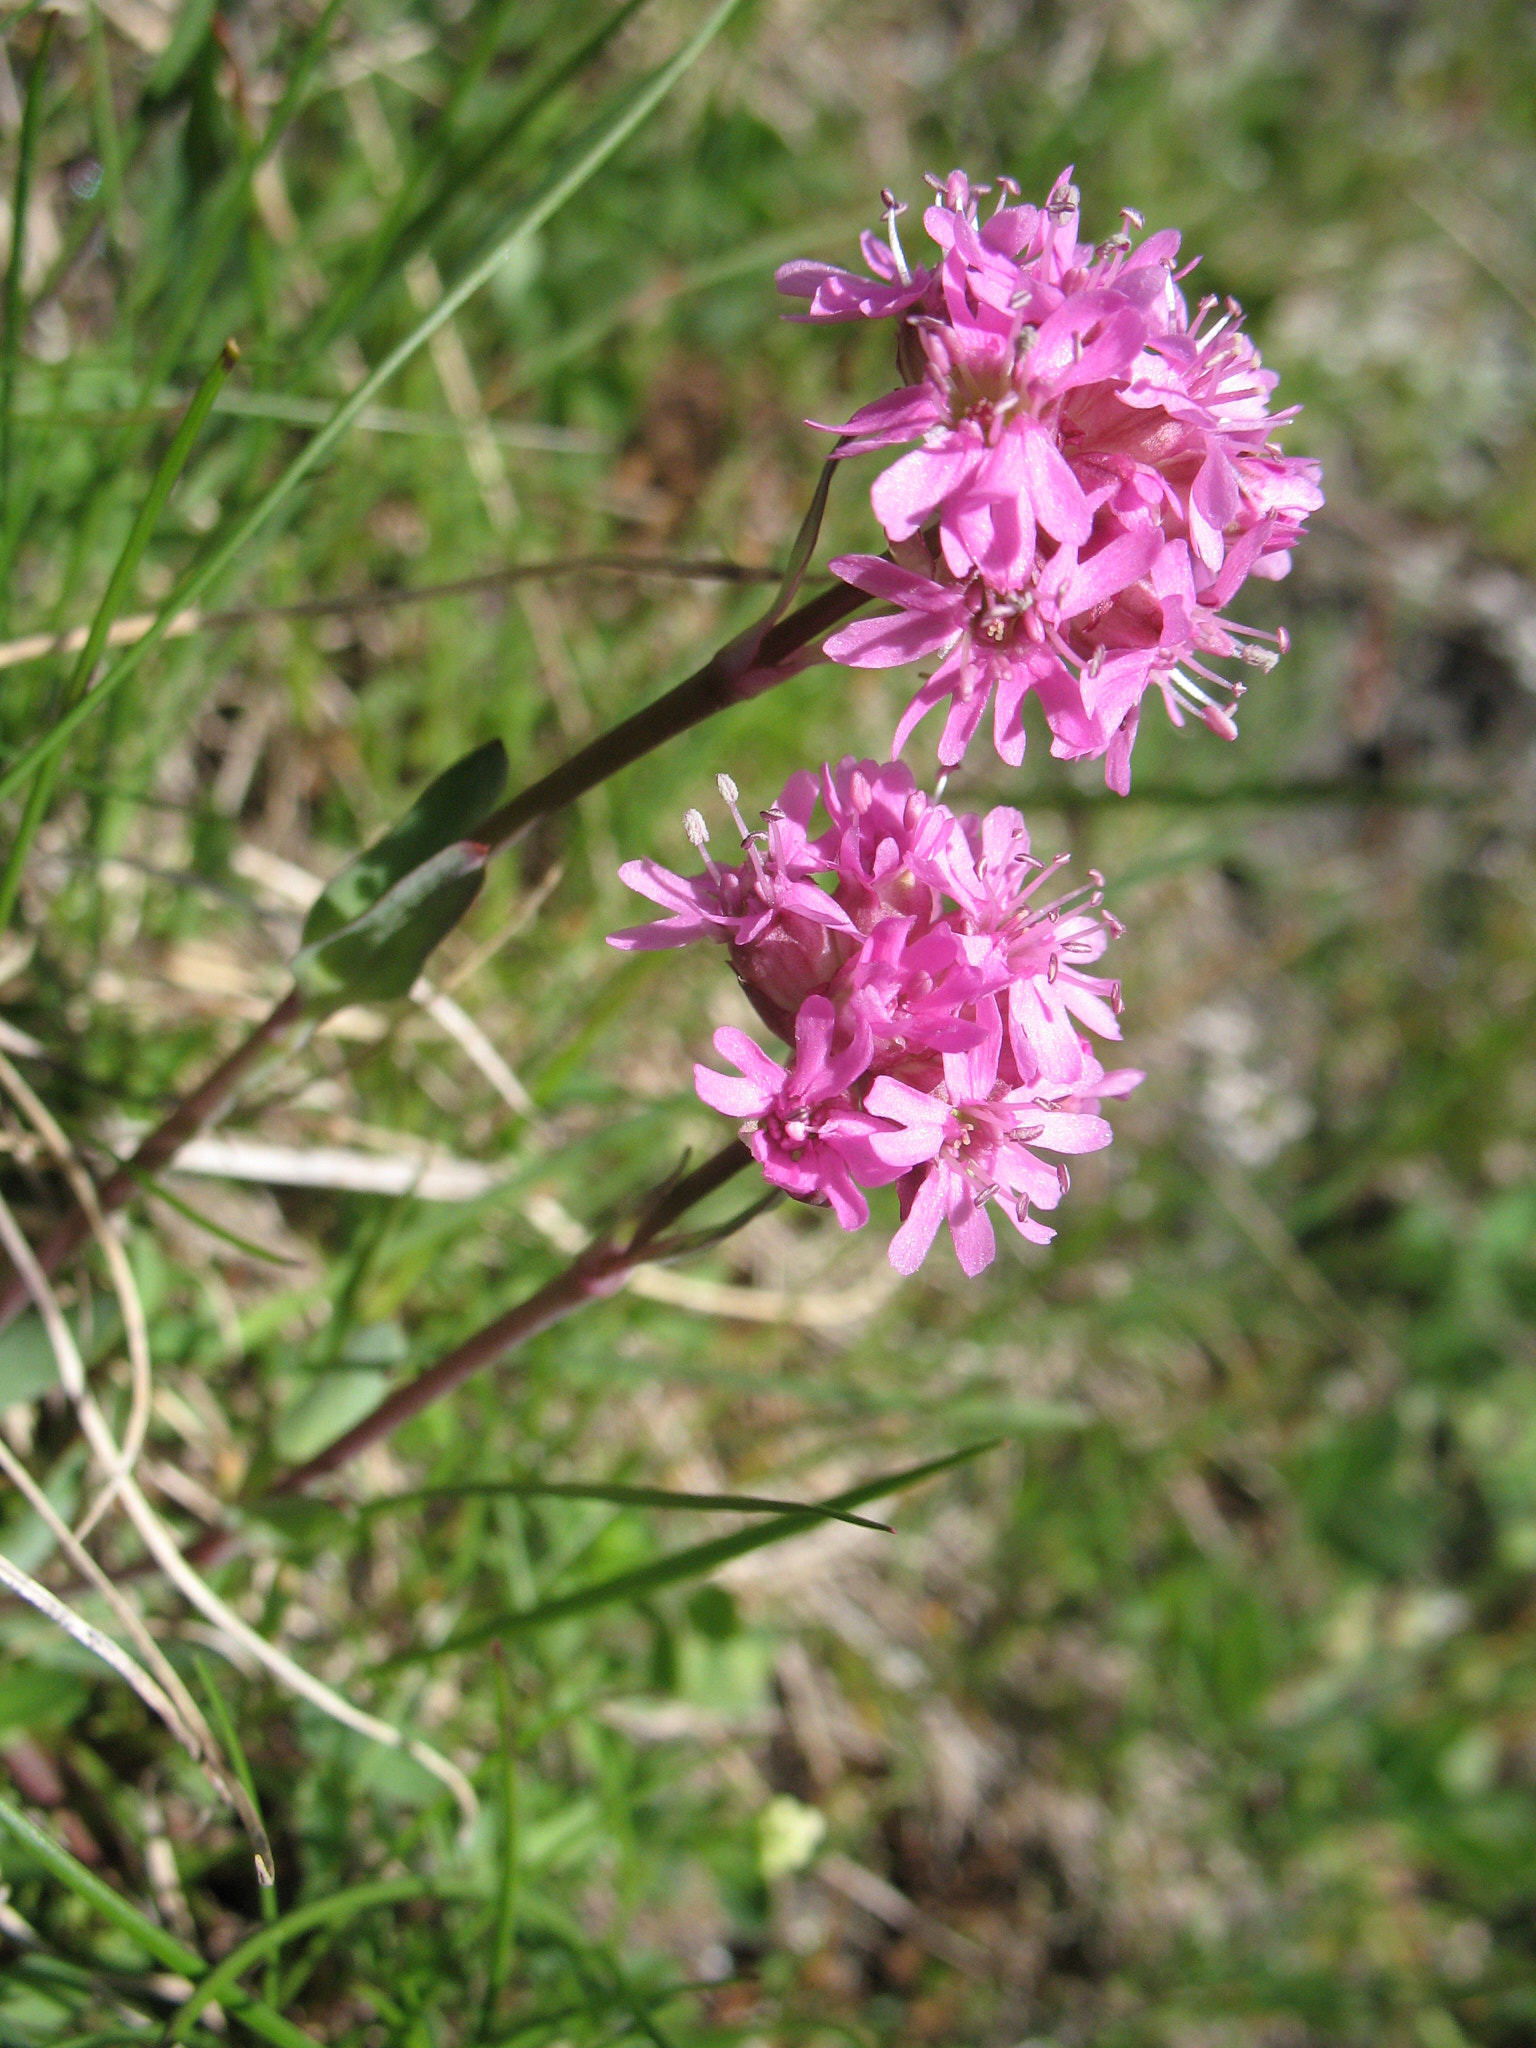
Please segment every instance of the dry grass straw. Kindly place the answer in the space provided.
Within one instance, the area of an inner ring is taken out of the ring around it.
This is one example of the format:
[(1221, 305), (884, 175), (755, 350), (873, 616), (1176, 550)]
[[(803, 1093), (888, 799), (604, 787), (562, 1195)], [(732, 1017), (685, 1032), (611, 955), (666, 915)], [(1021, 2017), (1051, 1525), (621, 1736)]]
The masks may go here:
[[(144, 1495), (132, 1473), (147, 1423), (151, 1386), (149, 1354), (143, 1314), (126, 1256), (105, 1223), (94, 1190), (62, 1132), (21, 1077), (0, 1054), (0, 1080), (39, 1131), (68, 1174), (107, 1262), (122, 1308), (134, 1358), (134, 1402), (124, 1443), (119, 1445), (89, 1386), (80, 1352), (50, 1284), (8, 1204), (0, 1196), (0, 1238), (43, 1323), (61, 1381), (107, 1484), (87, 1513), (82, 1529), (93, 1524), (113, 1501), (119, 1501), (156, 1564), (187, 1601), (285, 1687), (335, 1720), (385, 1747), (404, 1750), (450, 1790), (468, 1827), (478, 1812), (478, 1801), (465, 1774), (431, 1745), (358, 1708), (254, 1630), (213, 1591), (185, 1559), (173, 1535)], [(19, 1467), (10, 1459), (5, 1468), (45, 1519), (70, 1558), (108, 1598), (119, 1617), (155, 1659), (160, 1685), (138, 1671), (138, 1677), (176, 1701), (169, 1725), (239, 1812), (256, 1846), (258, 1874), (271, 1883), (271, 1855), (253, 1808), (224, 1765), (206, 1723), (164, 1659), (156, 1651), (131, 1608), (55, 1514), (37, 1505), (46, 1499), (32, 1481), (15, 1480)], [(65, 1625), (81, 1642), (89, 1625), (72, 1615)], [(128, 1680), (150, 1704), (138, 1681)]]

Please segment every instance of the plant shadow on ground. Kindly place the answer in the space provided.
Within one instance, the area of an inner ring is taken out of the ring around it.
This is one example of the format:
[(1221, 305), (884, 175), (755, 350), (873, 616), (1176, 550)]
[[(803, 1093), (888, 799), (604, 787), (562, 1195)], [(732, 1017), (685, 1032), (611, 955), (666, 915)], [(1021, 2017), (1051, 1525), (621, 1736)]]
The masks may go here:
[[(768, 0), (732, 22), (671, 100), (402, 375), (208, 599), (254, 615), (164, 645), (78, 734), (31, 852), (0, 1000), (45, 1050), (31, 1075), (93, 1157), (234, 1039), (282, 988), (309, 877), (330, 874), (453, 758), (500, 736), (521, 782), (691, 668), (759, 603), (749, 589), (591, 573), (378, 608), (361, 596), (611, 548), (769, 564), (791, 537), (821, 453), (804, 417), (834, 418), (886, 385), (885, 338), (780, 325), (770, 271), (792, 252), (847, 256), (883, 182), (916, 199), (922, 170), (1008, 171), (1036, 195), (1070, 159), (1098, 234), (1124, 203), (1183, 227), (1208, 289), (1242, 298), (1331, 498), (1290, 582), (1254, 601), (1296, 648), (1248, 698), (1238, 747), (1146, 723), (1128, 801), (1030, 751), (1016, 777), (975, 749), (949, 800), (1021, 802), (1040, 846), (1110, 875), (1130, 1057), (1151, 1076), (1062, 1210), (1059, 1241), (964, 1284), (945, 1252), (896, 1292), (880, 1283), (892, 1206), (862, 1238), (780, 1207), (687, 1271), (681, 1300), (626, 1293), (549, 1333), (362, 1460), (328, 1512), (272, 1514), (218, 1583), (251, 1624), (473, 1768), (485, 1809), (467, 1842), (433, 1778), (213, 1658), (277, 1851), (281, 1912), (407, 1877), (421, 1887), (296, 1932), (240, 1981), (314, 2040), (338, 2043), (925, 2042), (1513, 2048), (1534, 2032), (1536, 1199), (1536, 524), (1532, 19), (1516, 6), (831, 4)], [(168, 409), (235, 333), (245, 357), (156, 530), (128, 609), (153, 607), (448, 282), (490, 246), (558, 148), (695, 28), (697, 13), (657, 0), (601, 39), (598, 7), (343, 9), (279, 153), (254, 156), (315, 19), (286, 4), (216, 14), (124, 1), (60, 20), (41, 108), (5, 490), (6, 633), (88, 618), (163, 449)], [(817, 669), (627, 771), (504, 859), (432, 968), (513, 1068), (535, 1109), (517, 1111), (427, 1012), (345, 1012), (242, 1103), (235, 1126), (292, 1152), (491, 1167), (472, 1202), (180, 1176), (130, 1210), (126, 1244), (152, 1319), (158, 1397), (144, 1474), (191, 1533), (271, 1462), (308, 1456), (413, 1370), (549, 1277), (571, 1217), (588, 1224), (721, 1136), (688, 1087), (712, 1025), (749, 1019), (716, 958), (617, 959), (603, 935), (632, 918), (616, 862), (683, 856), (680, 817), (728, 767), (756, 808), (807, 758), (881, 749), (897, 702), (890, 679)], [(152, 1718), (33, 1616), (4, 1608), (0, 1746), (13, 1794), (115, 1890), (212, 1961), (262, 1925), (246, 1842)], [(0, 2042), (113, 2041), (176, 2009), (154, 1957), (8, 1838)], [(634, 1504), (451, 1491), (511, 1478), (809, 1498), (992, 1437), (1004, 1445), (893, 1507), (894, 1537), (830, 1521), (695, 1581), (521, 1629), (505, 1619), (738, 1525)], [(32, 1331), (0, 1337), (2, 1427), (68, 1513), (88, 1475)], [(0, 707), (7, 761), (59, 710), (63, 667), (13, 668)], [(10, 193), (42, 17), (11, 25), (0, 103)], [(86, 1261), (67, 1297), (111, 1397), (125, 1402), (101, 1272)], [(67, 1199), (7, 1122), (6, 1194), (35, 1237)], [(822, 555), (871, 540), (866, 464), (834, 491)], [(177, 1664), (222, 1647), (144, 1582)], [(4, 1550), (35, 1563), (44, 1532), (8, 1498)], [(445, 1491), (364, 1515), (354, 1503), (421, 1487)], [(305, 618), (276, 607), (351, 595), (356, 607)]]

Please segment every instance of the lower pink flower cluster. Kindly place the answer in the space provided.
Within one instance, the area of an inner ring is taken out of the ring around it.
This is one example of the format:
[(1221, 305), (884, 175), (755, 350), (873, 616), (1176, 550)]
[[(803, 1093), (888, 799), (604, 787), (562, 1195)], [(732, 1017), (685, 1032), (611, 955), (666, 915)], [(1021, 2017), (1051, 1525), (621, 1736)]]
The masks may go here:
[[(713, 1044), (736, 1073), (694, 1068), (700, 1098), (742, 1122), (742, 1134), (769, 1181), (797, 1199), (831, 1207), (845, 1230), (869, 1220), (864, 1190), (897, 1183), (902, 1220), (888, 1254), (898, 1272), (915, 1272), (947, 1220), (962, 1269), (974, 1276), (996, 1255), (989, 1205), (1033, 1243), (1055, 1235), (1036, 1215), (1054, 1209), (1069, 1186), (1066, 1166), (1037, 1156), (1091, 1153), (1112, 1140), (1100, 1101), (1128, 1093), (1143, 1077), (1132, 1069), (1106, 1072), (1081, 1028), (1118, 1040), (1119, 984), (1087, 972), (1121, 928), (1102, 908), (1102, 877), (1067, 895), (1041, 900), (1063, 862), (1035, 859), (1021, 813), (999, 806), (983, 817), (956, 814), (920, 791), (906, 766), (849, 759), (792, 777), (756, 832), (746, 829), (730, 777), (718, 778), (746, 857), (734, 867), (712, 860), (704, 818), (690, 811), (684, 824), (705, 871), (684, 877), (646, 859), (625, 864), (621, 879), (670, 915), (611, 937), (622, 950), (656, 950), (707, 940), (722, 943), (757, 1014), (794, 1052), (786, 1066), (737, 1029), (718, 1029)], [(818, 799), (829, 825), (812, 834)]]

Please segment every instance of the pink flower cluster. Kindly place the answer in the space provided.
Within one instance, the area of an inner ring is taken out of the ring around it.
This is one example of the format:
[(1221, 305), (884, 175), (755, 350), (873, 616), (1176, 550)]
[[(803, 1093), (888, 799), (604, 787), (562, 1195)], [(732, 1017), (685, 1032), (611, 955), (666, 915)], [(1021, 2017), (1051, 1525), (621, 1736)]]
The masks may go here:
[(780, 292), (810, 300), (810, 321), (897, 320), (899, 387), (835, 428), (842, 457), (916, 443), (875, 481), (871, 503), (891, 545), (887, 556), (849, 555), (831, 563), (834, 573), (897, 611), (848, 625), (825, 643), (829, 658), (849, 666), (884, 667), (940, 656), (897, 726), (893, 755), (930, 708), (949, 700), (938, 760), (958, 764), (992, 699), (996, 752), (1013, 766), (1023, 758), (1025, 696), (1038, 697), (1058, 759), (1106, 758), (1106, 782), (1124, 794), (1142, 697), (1155, 686), (1176, 725), (1189, 709), (1222, 737), (1237, 736), (1229, 706), (1243, 691), (1211, 662), (1272, 668), (1287, 640), (1233, 623), (1224, 613), (1248, 576), (1282, 578), (1307, 516), (1323, 502), (1317, 463), (1283, 454), (1271, 436), (1292, 414), (1267, 410), (1277, 376), (1263, 368), (1234, 301), (1201, 300), (1192, 317), (1179, 287), (1179, 234), (1167, 229), (1132, 243), (1141, 218), (1127, 210), (1122, 230), (1097, 247), (1079, 240), (1079, 194), (1064, 171), (1042, 208), (1018, 203), (1018, 186), (1003, 179), (995, 212), (981, 220), (978, 189), (958, 170), (940, 185), (923, 223), (939, 254), (934, 266), (908, 265), (895, 225), (902, 208), (886, 193), (888, 242), (862, 238), (870, 279), (821, 263), (794, 261), (777, 273)]
[[(916, 1271), (946, 1219), (963, 1269), (974, 1276), (996, 1253), (988, 1207), (995, 1204), (1026, 1240), (1045, 1243), (1054, 1233), (1034, 1213), (1054, 1209), (1068, 1186), (1067, 1168), (1036, 1155), (1090, 1153), (1111, 1142), (1099, 1100), (1127, 1093), (1142, 1077), (1131, 1069), (1107, 1073), (1079, 1027), (1118, 1040), (1119, 985), (1087, 972), (1121, 928), (1102, 908), (1102, 881), (1051, 902), (1038, 897), (1062, 863), (1034, 859), (1022, 815), (1007, 807), (963, 817), (920, 792), (905, 766), (852, 760), (793, 776), (755, 833), (743, 823), (730, 777), (718, 778), (746, 857), (734, 867), (712, 860), (704, 818), (692, 810), (684, 824), (705, 871), (683, 877), (647, 859), (625, 864), (621, 879), (670, 915), (612, 936), (610, 944), (633, 951), (721, 942), (758, 1016), (794, 1053), (786, 1065), (735, 1028), (718, 1029), (713, 1044), (736, 1074), (695, 1067), (696, 1089), (705, 1102), (735, 1118), (768, 1180), (798, 1199), (830, 1206), (846, 1230), (868, 1221), (864, 1190), (897, 1182), (903, 1220), (888, 1254), (899, 1272)], [(829, 825), (812, 833), (818, 799)]]

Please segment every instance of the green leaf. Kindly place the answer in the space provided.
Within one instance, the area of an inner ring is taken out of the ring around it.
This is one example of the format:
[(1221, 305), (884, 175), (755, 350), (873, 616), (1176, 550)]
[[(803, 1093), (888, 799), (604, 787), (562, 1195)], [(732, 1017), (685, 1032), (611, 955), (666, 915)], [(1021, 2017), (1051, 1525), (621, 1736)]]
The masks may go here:
[(504, 1614), (449, 1637), (434, 1650), (417, 1650), (389, 1660), (383, 1669), (471, 1649), (486, 1642), (614, 1604), (644, 1598), (670, 1585), (701, 1577), (737, 1557), (808, 1531), (830, 1512), (848, 1509), (911, 1487), (984, 1454), (1001, 1440), (993, 1439), (864, 1484), (823, 1503), (801, 1507), (758, 1526), (700, 1544), (527, 1609)]
[(412, 870), (355, 919), (313, 945), (305, 946), (294, 959), (293, 974), (313, 1014), (323, 1014), (347, 1004), (390, 1001), (407, 994), (434, 948), (462, 918), (479, 893), (488, 856), (486, 847), (467, 840), (448, 846)]
[(302, 933), (302, 946), (308, 949), (353, 921), (414, 870), (468, 834), (490, 813), (504, 789), (508, 770), (507, 754), (500, 740), (493, 740), (461, 758), (430, 783), (400, 820), (379, 841), (347, 865), (327, 886), (311, 908)]
[(434, 1500), (486, 1497), (553, 1498), (600, 1501), (623, 1506), (647, 1506), (671, 1510), (764, 1512), (802, 1515), (815, 1519), (833, 1519), (890, 1534), (889, 1525), (839, 1509), (835, 1503), (821, 1506), (755, 1496), (674, 1492), (655, 1488), (586, 1482), (554, 1483), (491, 1481), (421, 1489), (368, 1501), (358, 1511), (367, 1516), (399, 1507)]

